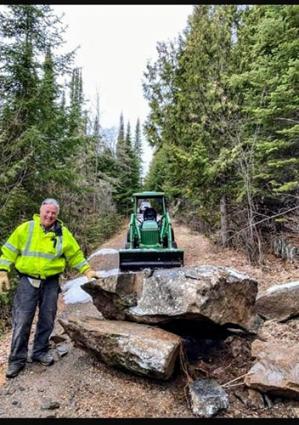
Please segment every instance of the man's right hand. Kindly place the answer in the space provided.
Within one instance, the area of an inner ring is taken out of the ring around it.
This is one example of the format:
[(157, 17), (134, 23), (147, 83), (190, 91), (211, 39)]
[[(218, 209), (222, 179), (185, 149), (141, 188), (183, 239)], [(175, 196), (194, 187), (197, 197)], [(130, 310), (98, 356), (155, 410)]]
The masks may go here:
[(10, 289), (10, 282), (8, 277), (8, 273), (4, 271), (0, 271), (0, 293), (7, 291)]

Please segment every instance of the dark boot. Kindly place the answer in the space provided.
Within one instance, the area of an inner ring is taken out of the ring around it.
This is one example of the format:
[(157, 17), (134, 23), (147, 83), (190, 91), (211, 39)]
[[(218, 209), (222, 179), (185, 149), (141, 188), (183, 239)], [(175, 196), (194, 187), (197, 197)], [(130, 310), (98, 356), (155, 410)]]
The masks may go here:
[(10, 363), (6, 372), (6, 377), (8, 378), (12, 378), (16, 377), (19, 373), (25, 366), (25, 364), (15, 363)]
[(42, 364), (42, 365), (49, 366), (53, 364), (54, 363), (54, 359), (50, 352), (45, 352), (47, 353), (40, 354), (40, 355), (36, 357), (32, 357), (32, 361), (38, 362)]

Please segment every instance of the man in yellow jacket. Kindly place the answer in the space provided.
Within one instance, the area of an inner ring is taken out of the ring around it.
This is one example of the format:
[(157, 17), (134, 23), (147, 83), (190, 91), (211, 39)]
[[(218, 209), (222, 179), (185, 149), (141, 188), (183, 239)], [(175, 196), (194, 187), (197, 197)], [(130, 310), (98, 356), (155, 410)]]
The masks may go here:
[(48, 366), (54, 363), (54, 359), (49, 351), (49, 339), (53, 330), (57, 309), (58, 296), (60, 291), (59, 276), (64, 271), (67, 264), (90, 279), (98, 277), (95, 271), (91, 269), (73, 235), (57, 217), (59, 212), (59, 203), (54, 199), (48, 198), (43, 201), (40, 208), (40, 214), (34, 214), (33, 220), (22, 223), (12, 233), (2, 248), (2, 254), (0, 258), (0, 292), (8, 290), (10, 286), (8, 274), (14, 264), (21, 280), (17, 287), (13, 302), (12, 315), (13, 329), (11, 347), (6, 375), (9, 379), (15, 377), (25, 366), (28, 353), (28, 343), (32, 324), (36, 309), (39, 308), (38, 317), (32, 351), (32, 360)]

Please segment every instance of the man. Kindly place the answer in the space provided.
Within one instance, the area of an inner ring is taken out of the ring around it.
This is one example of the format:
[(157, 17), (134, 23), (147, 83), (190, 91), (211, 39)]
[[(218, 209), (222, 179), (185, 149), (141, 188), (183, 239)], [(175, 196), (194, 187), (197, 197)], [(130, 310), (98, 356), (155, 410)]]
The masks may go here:
[(43, 201), (40, 208), (40, 214), (34, 214), (33, 219), (18, 226), (10, 236), (2, 248), (2, 254), (0, 258), (0, 291), (9, 289), (10, 285), (8, 273), (14, 265), (20, 277), (20, 281), (15, 294), (12, 309), (13, 329), (11, 347), (6, 375), (9, 379), (17, 376), (24, 367), (26, 363), (28, 351), (28, 343), (33, 319), (38, 305), (39, 310), (32, 352), (32, 360), (48, 366), (55, 362), (49, 351), (49, 339), (54, 327), (54, 323), (56, 315), (58, 296), (60, 291), (59, 276), (64, 271), (67, 264), (90, 279), (98, 277), (95, 271), (91, 269), (73, 235), (57, 217), (59, 212), (59, 203), (54, 199), (47, 198)]

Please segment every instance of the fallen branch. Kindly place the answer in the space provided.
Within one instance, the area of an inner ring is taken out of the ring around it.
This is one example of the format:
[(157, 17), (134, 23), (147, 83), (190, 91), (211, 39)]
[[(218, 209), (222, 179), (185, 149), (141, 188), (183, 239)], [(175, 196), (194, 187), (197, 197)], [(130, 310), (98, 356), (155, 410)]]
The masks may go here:
[(224, 384), (222, 384), (222, 387), (225, 387), (234, 382), (244, 377), (250, 373), (248, 372), (238, 377), (233, 379), (234, 380), (229, 381)]
[(244, 382), (240, 382), (242, 383), (231, 384), (233, 385), (228, 385), (224, 388), (229, 388), (239, 386), (244, 385)]

